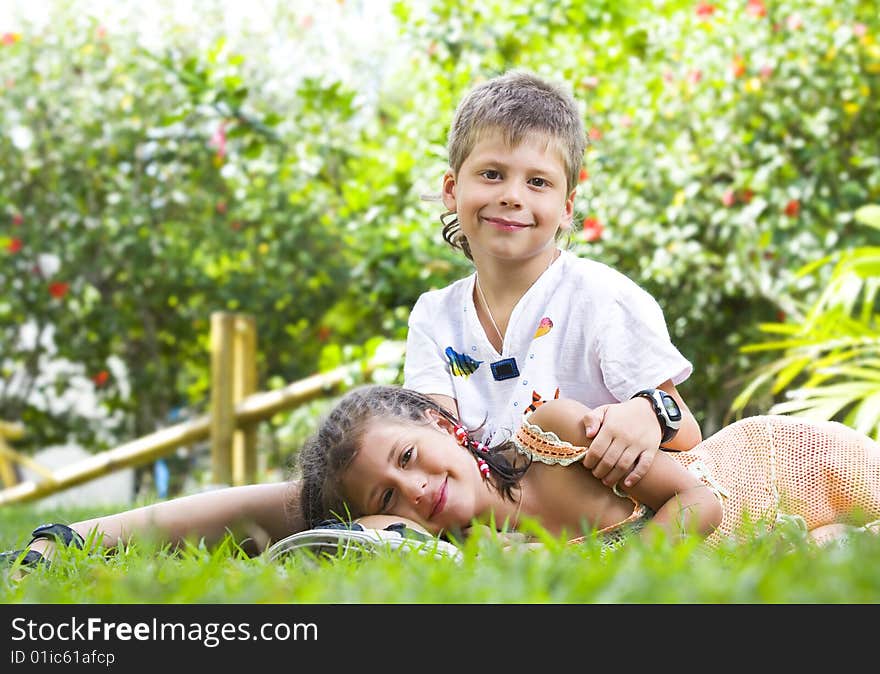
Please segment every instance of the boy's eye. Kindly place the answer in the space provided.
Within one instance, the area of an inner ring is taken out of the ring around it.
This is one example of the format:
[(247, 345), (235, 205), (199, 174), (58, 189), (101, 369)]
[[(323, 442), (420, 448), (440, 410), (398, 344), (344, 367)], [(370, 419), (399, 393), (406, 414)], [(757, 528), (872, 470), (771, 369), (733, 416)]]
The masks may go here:
[(537, 187), (544, 187), (548, 185), (548, 182), (543, 178), (536, 177), (530, 180), (531, 184)]
[(489, 180), (498, 180), (501, 176), (499, 171), (489, 169), (491, 170), (486, 170), (482, 172), (483, 177)]
[(409, 448), (405, 450), (401, 456), (400, 462), (402, 467), (404, 467), (408, 464), (412, 457), (413, 452), (413, 448)]

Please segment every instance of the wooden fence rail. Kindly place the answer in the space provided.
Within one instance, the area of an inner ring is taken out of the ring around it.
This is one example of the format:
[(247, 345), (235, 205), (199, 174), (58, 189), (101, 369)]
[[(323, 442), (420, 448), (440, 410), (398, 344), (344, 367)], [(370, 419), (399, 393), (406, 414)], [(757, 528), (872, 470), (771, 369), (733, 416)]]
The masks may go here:
[[(396, 357), (380, 358), (368, 362), (348, 365), (294, 382), (279, 390), (242, 395), (249, 384), (239, 384), (237, 400), (236, 393), (228, 382), (224, 385), (230, 388), (215, 405), (216, 382), (212, 380), (212, 413), (171, 426), (69, 465), (50, 471), (43, 469), (38, 471), (44, 479), (37, 481), (24, 481), (0, 491), (0, 506), (37, 500), (56, 492), (78, 485), (117, 470), (147, 464), (180, 448), (211, 437), (213, 478), (217, 483), (229, 483), (234, 467), (238, 474), (237, 485), (255, 473), (256, 460), (254, 451), (248, 457), (245, 450), (248, 442), (255, 443), (255, 424), (270, 418), (277, 413), (290, 410), (308, 401), (336, 393), (346, 384), (358, 379), (369, 380), (375, 369), (394, 364)], [(238, 457), (233, 452), (220, 459), (223, 466), (219, 470), (213, 459), (218, 456), (218, 435), (226, 447), (234, 447), (235, 433), (249, 430), (252, 438), (242, 437)], [(214, 407), (219, 410), (228, 409), (219, 431)], [(239, 322), (238, 329), (247, 333), (250, 328)], [(256, 335), (245, 335), (244, 340), (254, 340)], [(237, 323), (232, 320), (233, 331)], [(230, 407), (229, 400), (235, 401)]]

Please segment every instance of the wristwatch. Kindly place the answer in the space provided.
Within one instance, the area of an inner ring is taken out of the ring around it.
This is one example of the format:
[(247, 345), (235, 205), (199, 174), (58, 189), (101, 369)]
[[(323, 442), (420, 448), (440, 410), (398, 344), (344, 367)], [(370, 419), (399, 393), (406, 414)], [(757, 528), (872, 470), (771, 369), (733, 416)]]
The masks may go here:
[(662, 431), (661, 444), (664, 444), (673, 438), (679, 430), (682, 417), (682, 413), (675, 399), (664, 391), (657, 389), (644, 389), (636, 393), (631, 397), (644, 397), (650, 400)]

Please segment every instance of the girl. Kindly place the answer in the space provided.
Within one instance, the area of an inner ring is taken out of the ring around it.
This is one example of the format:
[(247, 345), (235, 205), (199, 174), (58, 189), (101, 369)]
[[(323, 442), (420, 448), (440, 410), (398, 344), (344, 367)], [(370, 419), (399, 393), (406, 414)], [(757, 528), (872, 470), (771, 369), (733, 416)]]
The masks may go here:
[(607, 487), (582, 466), (589, 441), (580, 422), (587, 411), (582, 404), (564, 399), (548, 402), (529, 415), (509, 440), (490, 448), (479, 442), (446, 409), (424, 395), (399, 387), (372, 386), (353, 391), (342, 399), (301, 452), (303, 515), (312, 527), (329, 517), (358, 517), (372, 514), (401, 516), (432, 533), (460, 532), (476, 522), (516, 527), (523, 516), (533, 518), (553, 534), (575, 540), (596, 530), (613, 537), (651, 522), (671, 534), (696, 533), (713, 545), (724, 537), (737, 536), (745, 517), (772, 523), (782, 514), (802, 518), (809, 532), (819, 540), (880, 518), (880, 447), (868, 437), (836, 422), (811, 422), (783, 416), (756, 416), (729, 425), (688, 452), (660, 452), (644, 477), (632, 488)]

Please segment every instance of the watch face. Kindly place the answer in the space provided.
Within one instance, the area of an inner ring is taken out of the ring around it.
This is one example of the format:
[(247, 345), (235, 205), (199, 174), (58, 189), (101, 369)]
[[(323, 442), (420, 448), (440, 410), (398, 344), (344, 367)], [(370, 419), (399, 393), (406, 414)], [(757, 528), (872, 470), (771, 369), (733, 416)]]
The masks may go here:
[(668, 415), (671, 420), (676, 421), (681, 418), (681, 412), (675, 400), (667, 394), (661, 396), (662, 401)]

